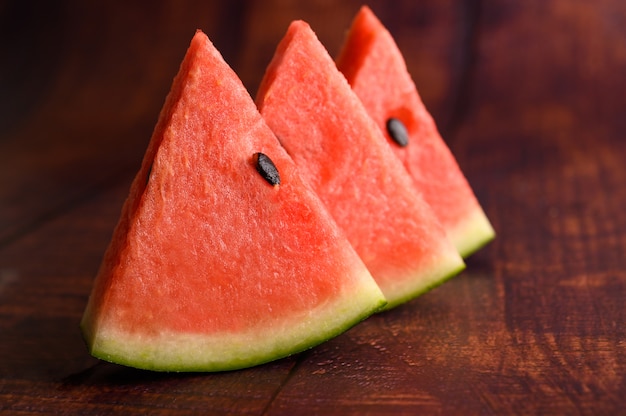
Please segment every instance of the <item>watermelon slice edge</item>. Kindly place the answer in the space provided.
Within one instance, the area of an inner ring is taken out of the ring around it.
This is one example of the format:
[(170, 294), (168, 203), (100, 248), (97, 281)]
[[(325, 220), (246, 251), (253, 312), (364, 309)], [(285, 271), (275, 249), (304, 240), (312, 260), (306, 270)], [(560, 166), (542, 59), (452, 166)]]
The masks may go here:
[[(265, 123), (243, 84), (202, 32), (195, 33), (163, 109), (97, 275), (80, 325), (90, 353), (101, 359), (133, 367), (158, 371), (225, 371), (257, 365), (303, 351), (336, 336), (380, 309), (387, 302), (360, 258), (338, 228), (313, 190), (301, 179), (294, 164)], [(250, 163), (257, 151), (269, 156), (281, 175), (281, 183), (272, 187)]]

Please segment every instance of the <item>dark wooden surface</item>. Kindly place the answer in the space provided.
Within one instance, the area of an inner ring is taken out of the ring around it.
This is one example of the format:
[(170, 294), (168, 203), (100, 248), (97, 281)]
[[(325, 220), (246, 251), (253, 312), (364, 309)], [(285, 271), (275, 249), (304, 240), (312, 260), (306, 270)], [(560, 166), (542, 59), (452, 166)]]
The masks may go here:
[(626, 104), (626, 3), (620, 0), (454, 1), (373, 1), (369, 4), (397, 39), (423, 97), (497, 230), (498, 239), (468, 260), (467, 270), (441, 287), (397, 309), (373, 317), (339, 337), (302, 354), (256, 368), (217, 374), (156, 374), (99, 362), (88, 355), (77, 328), (95, 273), (177, 67), (196, 28), (206, 32), (253, 93), (276, 44), (293, 18), (307, 19), (331, 53), (335, 54), (360, 1), (216, 1), (108, 2), (104, 3), (0, 1), (0, 369), (0, 413), (5, 414), (392, 414), (626, 414), (626, 400)]

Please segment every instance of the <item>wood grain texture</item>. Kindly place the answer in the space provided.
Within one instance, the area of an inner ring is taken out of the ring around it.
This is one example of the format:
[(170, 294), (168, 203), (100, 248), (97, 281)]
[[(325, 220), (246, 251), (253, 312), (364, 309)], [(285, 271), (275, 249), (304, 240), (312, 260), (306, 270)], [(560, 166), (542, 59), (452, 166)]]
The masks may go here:
[(626, 118), (622, 115), (626, 99), (626, 4), (617, 0), (517, 2), (512, 0), (459, 2), (430, 0), (369, 3), (398, 41), (422, 95), (497, 230), (497, 239), (468, 260), (467, 270), (451, 281), (404, 306), (372, 317), (341, 336), (302, 354), (256, 368), (216, 374), (155, 374), (101, 362), (89, 356), (77, 328), (95, 274), (172, 79), (195, 28), (204, 29), (253, 94), (276, 45), (291, 19), (307, 19), (329, 51), (335, 55), (359, 2), (268, 0), (239, 2), (161, 1), (148, 8), (140, 2), (107, 3), (97, 6), (71, 0), (35, 8), (17, 0), (0, 3), (0, 50), (6, 58), (0, 69), (0, 414), (541, 414), (622, 414), (626, 405), (626, 186)]

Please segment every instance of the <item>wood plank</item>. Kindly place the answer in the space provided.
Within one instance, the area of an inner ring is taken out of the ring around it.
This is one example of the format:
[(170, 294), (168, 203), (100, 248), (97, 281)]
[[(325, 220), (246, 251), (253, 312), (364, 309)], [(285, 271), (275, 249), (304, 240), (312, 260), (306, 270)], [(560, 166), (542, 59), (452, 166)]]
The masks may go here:
[(510, 338), (498, 343), (499, 372), (512, 382), (496, 388), (495, 381), (480, 387), (477, 393), (499, 413), (513, 411), (547, 413), (612, 413), (621, 406), (626, 366), (623, 322), (625, 318), (622, 299), (626, 289), (624, 266), (626, 214), (620, 202), (625, 196), (626, 171), (623, 164), (626, 147), (621, 139), (623, 122), (618, 109), (624, 106), (625, 80), (614, 75), (626, 69), (625, 31), (618, 23), (626, 17), (626, 8), (620, 3), (604, 1), (591, 6), (580, 2), (552, 1), (523, 6), (508, 1), (483, 10), (477, 65), (466, 120), (452, 146), (486, 206), (500, 237), (491, 246), (494, 283), (503, 308), (502, 327), (496, 333)]
[[(539, 7), (504, 4), (482, 9), (473, 80), (459, 134), (451, 139), (455, 153), (491, 216), (500, 236), (490, 247), (471, 258), (463, 275), (406, 306), (371, 319), (345, 336), (316, 349), (300, 364), (269, 409), (284, 415), (306, 406), (316, 413), (355, 411), (380, 413), (403, 412), (480, 413), (612, 413), (621, 407), (625, 367), (623, 295), (625, 291), (624, 256), (625, 249), (623, 200), (626, 175), (619, 109), (623, 108), (623, 81), (617, 81), (612, 74), (624, 71), (623, 42), (609, 42), (625, 36), (616, 26), (606, 26), (606, 17), (617, 12), (608, 1), (594, 9), (557, 2), (545, 2)], [(585, 65), (591, 65), (595, 74), (586, 79), (580, 75)], [(554, 27), (569, 29), (551, 38)], [(571, 53), (557, 53), (566, 45)], [(519, 51), (523, 56), (504, 52)]]
[(132, 369), (99, 361), (89, 356), (82, 340), (78, 326), (95, 273), (118, 216), (121, 204), (127, 193), (126, 184), (111, 188), (53, 220), (49, 221), (36, 232), (18, 239), (0, 251), (0, 356), (4, 357), (0, 362), (0, 411), (21, 412), (70, 413), (122, 411), (126, 414), (164, 414), (171, 410), (193, 413), (198, 411), (207, 412), (261, 413), (284, 382), (295, 362), (293, 358), (248, 370), (211, 375), (154, 373)]
[[(0, 128), (0, 358), (0, 413), (17, 414), (57, 413), (191, 414), (204, 413), (298, 414), (302, 413), (579, 414), (620, 414), (626, 404), (626, 339), (624, 299), (626, 295), (626, 165), (625, 120), (626, 4), (616, 1), (470, 2), (462, 6), (452, 2), (371, 2), (372, 8), (389, 27), (408, 57), (410, 71), (499, 234), (495, 242), (469, 259), (465, 273), (411, 303), (372, 317), (341, 336), (297, 356), (247, 370), (214, 374), (158, 374), (104, 363), (88, 356), (77, 327), (96, 271), (162, 103), (193, 30), (203, 27), (252, 91), (256, 88), (263, 68), (291, 18), (308, 19), (332, 54), (337, 52), (341, 35), (360, 3), (272, 1), (261, 3), (162, 2), (149, 9), (136, 4), (94, 6), (68, 1), (66, 9), (42, 8), (39, 15), (5, 2), (0, 9), (0, 33), (21, 35), (18, 45), (34, 52), (32, 56), (11, 52), (19, 59), (1, 69), (16, 82), (0, 81), (12, 95), (23, 93), (12, 107), (0, 96), (4, 113)], [(17, 14), (40, 24), (47, 35), (25, 29), (40, 25), (4, 24)], [(36, 77), (39, 81), (29, 89), (24, 85)], [(39, 65), (30, 70), (17, 62)]]

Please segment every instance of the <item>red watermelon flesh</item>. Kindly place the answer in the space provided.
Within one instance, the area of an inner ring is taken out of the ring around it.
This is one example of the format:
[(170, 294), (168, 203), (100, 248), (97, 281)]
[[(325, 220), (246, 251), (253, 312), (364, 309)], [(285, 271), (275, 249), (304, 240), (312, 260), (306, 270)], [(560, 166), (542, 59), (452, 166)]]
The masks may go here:
[(256, 101), (262, 114), (300, 170), (316, 191), (365, 263), (384, 293), (390, 308), (414, 297), (459, 272), (465, 265), (428, 206), (416, 191), (409, 175), (384, 141), (382, 134), (335, 65), (332, 59), (307, 23), (294, 20), (280, 43), (260, 85)]
[[(342, 332), (380, 308), (386, 302), (374, 280), (311, 187), (301, 179), (293, 163), (262, 118), (244, 86), (203, 33), (196, 32), (163, 108), (98, 274), (81, 324), (88, 346), (94, 356), (124, 365), (160, 371), (218, 371), (252, 366), (301, 351)], [(280, 174), (280, 184), (272, 185), (257, 171), (255, 163), (257, 151), (269, 156)]]
[[(390, 146), (406, 167), (457, 248), (465, 258), (494, 238), (495, 234), (491, 225), (453, 155), (439, 133), (433, 119), (423, 104), (416, 87), (407, 69), (403, 56), (391, 35), (367, 6), (363, 6), (355, 18), (336, 62), (338, 68), (345, 76), (371, 116), (383, 131)], [(408, 130), (409, 144), (404, 147), (398, 146), (387, 133), (386, 122), (391, 117), (401, 120)]]

